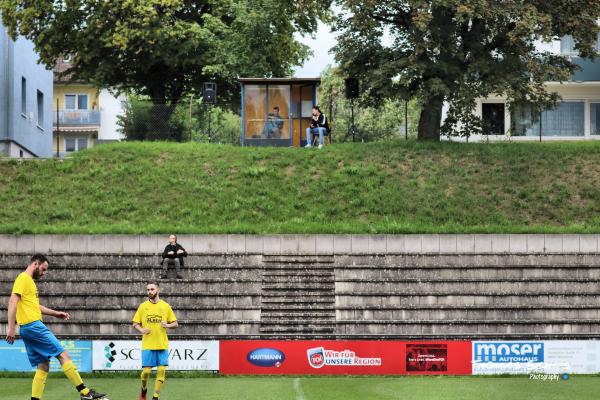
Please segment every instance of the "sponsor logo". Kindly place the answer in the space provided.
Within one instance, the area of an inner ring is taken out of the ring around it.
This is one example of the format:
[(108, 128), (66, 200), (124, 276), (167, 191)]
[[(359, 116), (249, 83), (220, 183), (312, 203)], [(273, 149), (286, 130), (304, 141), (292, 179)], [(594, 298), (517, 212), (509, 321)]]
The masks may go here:
[(325, 365), (325, 359), (324, 350), (321, 346), (320, 348), (309, 349), (307, 352), (309, 363), (311, 367), (316, 368), (320, 368)]
[(112, 367), (112, 363), (115, 361), (115, 357), (117, 353), (115, 349), (115, 344), (111, 341), (104, 349), (104, 355), (106, 359), (106, 365), (105, 363), (106, 368), (110, 368)]
[(356, 353), (350, 350), (337, 351), (324, 349), (322, 346), (317, 348), (312, 348), (307, 350), (307, 354), (309, 365), (314, 368), (320, 368), (326, 365), (329, 366), (378, 366), (382, 365), (381, 358), (362, 358), (357, 356)]
[(496, 363), (544, 363), (544, 343), (540, 342), (476, 342), (474, 345), (474, 362), (483, 363), (489, 362)]
[(147, 323), (153, 323), (160, 324), (162, 321), (162, 316), (157, 314), (149, 314), (146, 319)]
[(406, 359), (407, 371), (429, 371), (433, 372), (440, 371), (447, 371), (447, 344), (407, 344), (406, 349)]
[(247, 358), (248, 362), (254, 365), (261, 367), (280, 367), (285, 359), (285, 354), (277, 349), (265, 348), (259, 348), (253, 350), (248, 353)]

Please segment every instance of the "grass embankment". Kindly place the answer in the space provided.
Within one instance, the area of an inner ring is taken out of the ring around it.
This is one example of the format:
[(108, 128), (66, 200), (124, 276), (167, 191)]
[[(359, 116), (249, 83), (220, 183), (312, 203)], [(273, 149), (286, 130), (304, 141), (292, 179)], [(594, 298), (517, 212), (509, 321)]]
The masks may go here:
[[(514, 377), (461, 377), (441, 376), (403, 377), (246, 377), (242, 376), (217, 378), (169, 378), (169, 371), (160, 398), (167, 400), (190, 399), (230, 400), (234, 399), (255, 400), (323, 400), (393, 400), (405, 399), (428, 400), (512, 400), (517, 399), (540, 400), (587, 400), (597, 398), (600, 385), (599, 377), (585, 376), (573, 376), (568, 380), (548, 381), (530, 380), (528, 376)], [(122, 378), (116, 373), (112, 379), (85, 379), (86, 384), (108, 394), (111, 400), (124, 400), (137, 399), (139, 395), (139, 378)], [(0, 399), (5, 400), (18, 400), (30, 397), (31, 377), (15, 379), (5, 378), (0, 381)], [(55, 400), (76, 399), (78, 395), (65, 378), (52, 376), (47, 382), (43, 400)], [(154, 374), (149, 383), (151, 391), (155, 378)]]
[(475, 144), (421, 143), (409, 141), (334, 145), (322, 149), (272, 148), (244, 148), (214, 145), (155, 143), (123, 143), (96, 147), (66, 160), (24, 161), (0, 160), (0, 233), (417, 233), (600, 233), (600, 142)]

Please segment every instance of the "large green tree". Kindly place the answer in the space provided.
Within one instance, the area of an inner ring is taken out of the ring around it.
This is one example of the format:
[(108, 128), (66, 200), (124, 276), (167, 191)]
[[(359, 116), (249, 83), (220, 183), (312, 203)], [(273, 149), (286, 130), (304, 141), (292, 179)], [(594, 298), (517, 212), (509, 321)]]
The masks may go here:
[(417, 96), (423, 101), (417, 134), (420, 139), (440, 140), (442, 105), (447, 101), (450, 106), (444, 130), (472, 129), (479, 123), (472, 113), (476, 99), (493, 93), (507, 97), (509, 104), (528, 102), (539, 108), (554, 104), (559, 97), (545, 90), (543, 81), (561, 81), (569, 79), (575, 67), (568, 58), (540, 50), (537, 44), (571, 34), (582, 57), (594, 57), (600, 14), (600, 0), (403, 0), (393, 1), (371, 0), (336, 0), (342, 10), (335, 25), (340, 33), (336, 56), (342, 68), (349, 74), (359, 77), (370, 98), (375, 100), (391, 97)]
[(100, 86), (147, 96), (157, 103), (167, 103), (173, 107), (186, 92), (200, 92), (202, 82), (213, 81), (219, 84), (219, 97), (225, 103), (235, 103), (239, 97), (239, 88), (236, 82), (237, 76), (286, 76), (309, 55), (309, 50), (293, 38), (295, 33), (314, 32), (317, 22), (314, 16), (319, 7), (312, 1), (274, 0), (79, 0), (0, 0), (2, 19), (13, 37), (19, 34), (33, 41), (43, 63), (52, 68), (58, 58), (67, 54), (73, 54), (73, 67), (68, 73), (72, 78), (88, 81)]

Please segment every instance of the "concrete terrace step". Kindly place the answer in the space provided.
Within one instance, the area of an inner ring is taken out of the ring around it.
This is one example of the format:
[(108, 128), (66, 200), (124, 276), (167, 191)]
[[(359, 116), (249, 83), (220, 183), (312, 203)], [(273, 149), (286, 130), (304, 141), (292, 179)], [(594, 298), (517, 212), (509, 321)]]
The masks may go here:
[(420, 336), (424, 335), (457, 336), (467, 336), (494, 335), (501, 338), (509, 335), (521, 341), (524, 333), (528, 333), (531, 337), (532, 333), (541, 337), (548, 335), (560, 335), (564, 336), (584, 334), (588, 337), (599, 338), (598, 332), (600, 324), (539, 323), (524, 323), (516, 325), (512, 323), (454, 323), (448, 324), (440, 323), (430, 324), (417, 320), (415, 324), (395, 324), (391, 323), (385, 324), (345, 324), (337, 323), (335, 334), (342, 335), (350, 334), (355, 335), (411, 335)]
[(329, 333), (335, 333), (335, 327), (325, 326), (314, 326), (310, 325), (302, 326), (282, 326), (278, 325), (268, 326), (261, 326), (259, 331), (262, 333), (281, 333), (285, 334), (300, 333), (312, 334)]
[(267, 291), (281, 293), (293, 293), (305, 291), (316, 292), (320, 292), (327, 293), (333, 290), (334, 282), (292, 282), (288, 283), (280, 282), (282, 283), (263, 284), (263, 293), (266, 293)]
[(392, 279), (454, 279), (458, 280), (471, 279), (546, 279), (563, 279), (567, 277), (574, 279), (600, 279), (600, 267), (568, 267), (542, 268), (526, 266), (513, 268), (503, 267), (451, 268), (384, 268), (378, 269), (374, 268), (366, 269), (336, 269), (336, 279), (343, 281), (357, 279), (386, 281)]
[[(237, 309), (184, 309), (178, 308), (173, 310), (178, 319), (225, 320), (260, 320), (261, 312), (260, 308), (243, 310)], [(70, 307), (68, 308), (60, 308), (61, 310), (69, 312), (72, 321), (77, 322), (89, 320), (95, 320), (104, 321), (107, 323), (112, 323), (116, 321), (131, 320), (136, 312), (137, 308), (127, 308), (106, 310), (93, 310), (89, 309), (85, 310), (77, 309)], [(0, 311), (0, 318), (6, 318), (6, 311)], [(52, 321), (52, 317), (45, 317), (45, 321)]]
[(436, 292), (451, 293), (457, 294), (464, 293), (525, 293), (535, 294), (540, 293), (600, 293), (600, 281), (591, 281), (587, 282), (583, 281), (575, 282), (570, 281), (530, 282), (491, 282), (487, 281), (469, 282), (430, 282), (426, 281), (420, 282), (414, 281), (405, 283), (383, 282), (379, 283), (375, 282), (368, 282), (356, 284), (345, 282), (336, 282), (336, 293), (344, 292), (365, 293), (373, 292), (376, 293), (387, 293), (391, 295), (402, 293)]
[[(259, 334), (259, 325), (257, 321), (242, 322), (228, 321), (209, 321), (210, 323), (195, 324), (183, 323), (174, 331), (178, 334), (183, 334), (203, 336), (208, 335), (222, 335), (255, 334)], [(104, 338), (109, 335), (117, 335), (121, 334), (130, 335), (135, 332), (130, 323), (124, 324), (108, 324), (104, 322), (84, 324), (84, 323), (58, 325), (53, 323), (45, 324), (57, 335), (71, 335), (77, 337), (84, 335), (90, 335)], [(6, 327), (0, 328), (0, 335), (5, 335)], [(173, 340), (172, 334), (168, 336)]]
[(288, 263), (294, 264), (295, 263), (302, 263), (306, 264), (317, 265), (321, 263), (333, 263), (335, 260), (334, 256), (321, 255), (317, 256), (313, 256), (309, 255), (305, 256), (299, 255), (263, 255), (263, 263), (275, 263), (279, 264)]
[[(65, 293), (79, 293), (84, 294), (107, 295), (129, 291), (135, 294), (143, 296), (145, 291), (145, 284), (125, 282), (113, 282), (109, 284), (105, 282), (89, 282), (80, 281), (76, 282), (40, 282), (37, 290), (41, 293), (50, 293), (54, 294)], [(182, 283), (177, 282), (165, 282), (161, 283), (161, 290), (165, 293), (171, 294), (176, 292), (181, 293), (197, 294), (204, 295), (208, 293), (232, 293), (239, 294), (243, 293), (250, 294), (254, 293), (259, 294), (261, 290), (260, 283), (241, 283), (237, 282), (229, 283), (216, 283), (194, 282)], [(13, 284), (0, 285), (0, 292), (9, 293)]]
[(512, 309), (482, 309), (478, 310), (468, 309), (421, 309), (399, 310), (386, 310), (382, 311), (374, 310), (337, 310), (336, 314), (338, 321), (354, 320), (382, 320), (388, 318), (392, 320), (413, 320), (423, 318), (434, 320), (443, 320), (454, 319), (463, 321), (476, 320), (486, 320), (490, 321), (499, 320), (531, 320), (544, 321), (557, 319), (588, 320), (600, 320), (600, 306), (593, 309), (520, 309), (516, 310)]
[(580, 305), (600, 304), (600, 297), (595, 293), (565, 295), (561, 294), (534, 294), (530, 295), (496, 294), (451, 294), (429, 293), (411, 294), (403, 293), (398, 295), (382, 294), (373, 294), (337, 293), (336, 298), (336, 306), (341, 307), (376, 307), (397, 305), (406, 306), (457, 306), (466, 305), (512, 306), (510, 305), (535, 306), (551, 304), (576, 307)]
[(365, 278), (350, 278), (336, 279), (336, 283), (349, 283), (376, 284), (380, 285), (396, 283), (469, 283), (537, 283), (541, 282), (546, 283), (563, 282), (600, 284), (600, 279), (592, 278), (575, 278), (571, 277), (539, 278), (540, 277), (524, 278), (519, 277), (513, 278), (506, 277), (490, 278), (448, 278), (436, 277), (420, 278), (385, 278), (381, 279)]
[(332, 313), (331, 310), (312, 310), (308, 311), (303, 309), (304, 310), (292, 310), (288, 311), (272, 310), (265, 310), (263, 309), (261, 313), (261, 320), (265, 321), (281, 319), (300, 318), (301, 319), (305, 317), (308, 318), (326, 319), (331, 320), (336, 318), (335, 313)]
[[(174, 309), (191, 306), (220, 308), (219, 307), (229, 308), (261, 306), (260, 295), (256, 294), (252, 295), (242, 294), (229, 294), (217, 293), (215, 294), (187, 295), (172, 295), (163, 297)], [(93, 306), (100, 303), (104, 306), (113, 306), (128, 309), (136, 308), (144, 299), (138, 294), (122, 294), (99, 297), (95, 295), (88, 295), (70, 294), (59, 296), (40, 296), (40, 303), (54, 308), (59, 308), (68, 309), (73, 306)]]

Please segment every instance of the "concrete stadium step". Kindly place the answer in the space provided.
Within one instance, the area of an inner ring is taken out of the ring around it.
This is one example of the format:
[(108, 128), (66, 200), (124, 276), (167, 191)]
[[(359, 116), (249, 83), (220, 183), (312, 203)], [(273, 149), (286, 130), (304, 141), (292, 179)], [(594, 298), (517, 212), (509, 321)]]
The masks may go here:
[(402, 267), (394, 268), (353, 268), (336, 270), (336, 280), (340, 281), (363, 280), (375, 280), (384, 281), (398, 279), (419, 279), (423, 280), (436, 279), (454, 279), (458, 280), (469, 279), (509, 280), (514, 279), (563, 279), (567, 277), (574, 279), (600, 279), (600, 267), (552, 267), (546, 268), (525, 266), (523, 267), (479, 267), (459, 268), (455, 267), (441, 268), (406, 268)]
[[(97, 268), (79, 269), (75, 270), (71, 267), (62, 269), (52, 267), (47, 274), (42, 280), (46, 281), (50, 280), (55, 281), (73, 281), (83, 279), (93, 281), (120, 281), (125, 280), (130, 281), (139, 282), (145, 285), (149, 280), (155, 280), (162, 281), (160, 278), (161, 271), (160, 267), (152, 268), (126, 268), (122, 267), (110, 269), (106, 268), (101, 269)], [(261, 281), (260, 275), (260, 271), (252, 270), (247, 271), (241, 270), (209, 271), (197, 269), (190, 269), (186, 267), (181, 269), (181, 274), (187, 279), (196, 281), (211, 282)], [(13, 282), (16, 277), (23, 270), (16, 270), (0, 269), (0, 280)], [(174, 267), (170, 267), (170, 271), (174, 271)]]
[[(218, 310), (194, 309), (173, 309), (179, 320), (193, 319), (212, 320), (260, 320), (261, 313), (261, 309), (250, 309), (246, 310), (232, 309), (226, 310), (222, 309)], [(61, 310), (69, 312), (72, 321), (75, 322), (93, 320), (100, 320), (110, 324), (116, 321), (121, 321), (132, 320), (137, 308), (126, 309), (126, 308), (107, 310), (79, 310), (71, 308), (61, 308)], [(0, 312), (0, 318), (6, 318), (6, 311)], [(47, 321), (51, 321), (53, 317), (43, 317)]]
[[(221, 321), (182, 321), (179, 327), (171, 332), (175, 334), (191, 334), (200, 336), (217, 334), (224, 335), (249, 334), (258, 334), (259, 321), (231, 321), (223, 320)], [(57, 335), (67, 335), (71, 336), (84, 335), (95, 335), (101, 337), (105, 335), (125, 334), (129, 335), (135, 332), (130, 322), (116, 323), (109, 324), (104, 321), (79, 321), (76, 323), (65, 323), (45, 321), (45, 324)], [(6, 328), (6, 320), (0, 321), (0, 334), (5, 336)], [(137, 337), (141, 338), (141, 334)]]
[[(273, 303), (269, 304), (263, 304), (262, 310), (264, 313), (285, 312), (295, 313), (298, 312), (306, 312), (307, 306), (304, 304)], [(335, 310), (335, 305), (332, 301), (331, 303), (314, 303), (309, 305), (311, 312), (325, 312), (329, 313), (333, 310)]]
[(336, 315), (332, 314), (331, 310), (307, 311), (303, 310), (287, 311), (283, 311), (264, 310), (263, 308), (261, 315), (261, 319), (263, 322), (273, 320), (278, 320), (282, 321), (288, 319), (314, 319), (336, 319)]
[(320, 264), (332, 264), (335, 260), (334, 256), (322, 255), (315, 256), (307, 255), (263, 255), (262, 259), (264, 263), (268, 263), (281, 265), (292, 264), (305, 264), (317, 266)]
[(327, 334), (331, 334), (335, 333), (335, 328), (329, 324), (324, 326), (310, 325), (306, 325), (302, 326), (298, 325), (283, 326), (278, 324), (270, 325), (266, 326), (261, 324), (260, 333), (283, 334), (294, 334), (301, 333), (310, 335)]
[(514, 305), (531, 306), (541, 306), (550, 304), (557, 305), (568, 305), (572, 306), (600, 304), (600, 296), (593, 293), (580, 294), (576, 293), (540, 294), (515, 295), (511, 294), (490, 294), (474, 293), (451, 294), (429, 293), (392, 295), (387, 293), (373, 294), (347, 293), (336, 293), (336, 307), (377, 307), (387, 305), (418, 306), (430, 306), (483, 305), (506, 306)]
[(335, 282), (336, 293), (345, 293), (366, 294), (370, 292), (377, 293), (385, 293), (389, 295), (395, 295), (403, 293), (419, 293), (423, 292), (456, 294), (467, 293), (529, 294), (550, 293), (600, 293), (600, 281), (562, 281), (532, 282), (528, 281), (514, 282), (474, 281), (470, 282), (464, 281), (446, 281), (442, 282), (418, 281), (404, 282)]
[(493, 308), (467, 309), (456, 308), (450, 309), (435, 309), (415, 308), (411, 309), (365, 310), (337, 310), (336, 316), (338, 321), (353, 320), (373, 320), (384, 319), (388, 317), (399, 320), (413, 320), (423, 318), (434, 320), (444, 320), (453, 319), (465, 321), (474, 320), (504, 320), (511, 319), (543, 321), (557, 319), (583, 319), (587, 320), (596, 319), (600, 319), (600, 305), (594, 308), (582, 309), (555, 308), (539, 309), (532, 308), (526, 309), (497, 309)]
[[(263, 259), (265, 266), (262, 276), (262, 289), (261, 324), (260, 333), (293, 334), (301, 333), (306, 334), (333, 333), (335, 329), (335, 311), (333, 307), (335, 290), (334, 257), (330, 256), (265, 256)], [(326, 302), (330, 304), (330, 308), (315, 310), (314, 305), (321, 305)], [(294, 304), (294, 309), (281, 310), (282, 306)]]
[(540, 335), (549, 334), (592, 334), (600, 329), (600, 324), (597, 320), (591, 321), (574, 321), (562, 320), (541, 322), (537, 321), (487, 321), (483, 320), (477, 321), (434, 321), (420, 320), (408, 322), (404, 321), (357, 321), (337, 322), (336, 327), (336, 334), (346, 334), (350, 333), (359, 334), (405, 335), (410, 334), (418, 335), (425, 334), (454, 335), (499, 334), (503, 335), (514, 334), (521, 332), (536, 333)]
[[(73, 306), (78, 306), (82, 305), (91, 306), (97, 305), (121, 307), (128, 309), (135, 309), (145, 298), (136, 293), (114, 293), (104, 296), (77, 294), (69, 294), (59, 295), (40, 295), (40, 304), (48, 306), (52, 308), (63, 308), (68, 309)], [(214, 307), (250, 307), (254, 306), (260, 308), (260, 294), (233, 294), (217, 293), (211, 294), (203, 293), (201, 294), (170, 294), (163, 297), (174, 309), (192, 306), (200, 306), (209, 308)]]
[[(110, 295), (116, 292), (128, 292), (136, 293), (142, 296), (145, 296), (145, 282), (111, 281), (88, 281), (80, 280), (71, 282), (59, 281), (40, 281), (37, 286), (40, 293), (87, 293), (99, 295), (101, 294)], [(261, 284), (256, 282), (198, 282), (186, 280), (173, 280), (160, 283), (161, 289), (164, 293), (199, 293), (203, 294), (210, 293), (223, 293), (227, 292), (240, 293), (260, 293), (261, 289)], [(0, 292), (9, 293), (12, 288), (13, 282), (2, 282), (0, 285)]]

